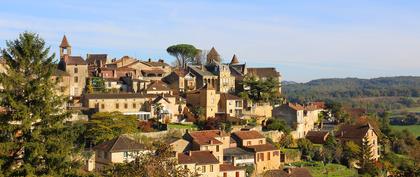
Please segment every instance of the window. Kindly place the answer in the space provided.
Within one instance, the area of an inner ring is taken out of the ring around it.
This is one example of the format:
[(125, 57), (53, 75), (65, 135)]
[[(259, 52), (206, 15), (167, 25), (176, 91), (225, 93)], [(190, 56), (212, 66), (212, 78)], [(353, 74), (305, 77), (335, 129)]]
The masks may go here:
[(258, 156), (258, 161), (264, 161), (264, 153), (259, 153)]
[(210, 165), (210, 172), (213, 172), (213, 165)]
[(108, 82), (108, 87), (111, 87), (112, 85), (112, 83), (110, 82)]
[(104, 151), (103, 150), (104, 154), (104, 159), (108, 159), (108, 153)]
[(123, 155), (123, 157), (127, 159), (129, 154), (127, 153), (129, 152), (124, 152)]
[(115, 107), (117, 108), (115, 109), (119, 109), (119, 103), (116, 103)]
[(77, 83), (78, 83), (78, 77), (76, 75), (74, 78), (74, 82)]
[(247, 141), (247, 146), (250, 146), (251, 145), (251, 141)]
[(125, 110), (126, 109), (128, 108), (128, 104), (126, 102), (124, 105)]
[(187, 169), (187, 165), (184, 165), (184, 169)]
[(271, 155), (270, 152), (267, 152), (267, 160), (270, 160), (271, 159)]
[(236, 172), (235, 175), (235, 177), (240, 177), (240, 176), (239, 172)]
[(229, 112), (232, 113), (233, 113), (233, 110), (231, 108)]
[(227, 173), (225, 171), (223, 174), (223, 177), (227, 177)]
[(104, 109), (105, 107), (105, 105), (103, 104), (101, 104), (101, 109)]
[(219, 152), (219, 145), (216, 145), (216, 152)]
[(133, 103), (132, 107), (133, 105), (133, 108), (136, 108), (136, 103)]
[(208, 146), (204, 146), (204, 149), (207, 150), (210, 148)]
[(206, 171), (206, 166), (202, 166), (202, 172), (205, 173)]
[(279, 151), (274, 151), (273, 154), (273, 156), (279, 156)]
[(78, 68), (76, 68), (78, 67), (74, 68), (74, 73), (78, 73)]
[(263, 144), (263, 140), (259, 140), (259, 144)]

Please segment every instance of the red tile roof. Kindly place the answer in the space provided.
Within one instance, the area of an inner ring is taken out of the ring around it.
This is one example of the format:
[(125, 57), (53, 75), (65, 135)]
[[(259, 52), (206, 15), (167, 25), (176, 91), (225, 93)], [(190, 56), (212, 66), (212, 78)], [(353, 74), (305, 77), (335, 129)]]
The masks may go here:
[(191, 151), (188, 153), (178, 153), (177, 157), (178, 161), (178, 164), (196, 164), (200, 165), (209, 164), (218, 164), (219, 162), (213, 154), (209, 151)]
[(278, 148), (273, 145), (269, 143), (265, 144), (257, 145), (250, 146), (246, 146), (245, 148), (253, 150), (255, 152), (271, 151), (275, 150), (279, 150)]
[(195, 142), (200, 145), (218, 144), (222, 144), (223, 143), (216, 139), (216, 137), (220, 137), (225, 136), (220, 130), (202, 130), (204, 131), (199, 131), (189, 132), (188, 134), (190, 135), (194, 142)]
[(366, 135), (369, 130), (370, 129), (371, 129), (377, 134), (374, 128), (369, 125), (371, 124), (359, 125), (349, 125), (345, 124), (345, 125), (340, 126), (338, 131), (335, 134), (337, 138), (342, 139), (355, 141), (356, 143), (360, 143), (362, 140)]
[(160, 81), (155, 81), (151, 83), (147, 88), (148, 91), (167, 91), (171, 89), (164, 83), (165, 82)]
[(232, 171), (245, 170), (245, 169), (235, 166), (232, 164), (220, 164), (219, 169), (219, 171)]
[(301, 110), (305, 110), (305, 108), (301, 105), (297, 103), (289, 103), (288, 106), (293, 109), (297, 111)]
[(280, 76), (280, 73), (275, 70), (277, 69), (273, 68), (248, 68), (247, 71), (249, 75), (252, 75), (260, 77), (271, 77), (275, 78)]
[(238, 96), (227, 93), (221, 93), (220, 96), (222, 100), (242, 100), (242, 98), (238, 97)]
[(70, 47), (70, 46), (66, 37), (66, 35), (64, 35), (61, 43), (60, 46), (61, 47), (63, 48)]
[(87, 65), (87, 64), (84, 59), (80, 56), (66, 56), (64, 57), (68, 57), (66, 61), (66, 65)]
[(306, 135), (306, 139), (310, 140), (312, 143), (317, 144), (324, 144), (329, 133), (330, 132), (324, 131), (309, 131)]
[(239, 61), (236, 55), (234, 54), (230, 63), (231, 64), (238, 64), (239, 62)]
[(232, 134), (242, 140), (254, 139), (258, 139), (265, 138), (263, 135), (256, 131), (237, 131)]

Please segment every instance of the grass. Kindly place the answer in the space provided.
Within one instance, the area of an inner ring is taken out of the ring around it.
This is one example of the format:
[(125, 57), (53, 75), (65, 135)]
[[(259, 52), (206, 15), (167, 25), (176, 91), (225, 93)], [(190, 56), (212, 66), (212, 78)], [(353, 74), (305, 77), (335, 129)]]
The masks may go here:
[(172, 124), (168, 124), (168, 129), (195, 129), (193, 130), (197, 129), (197, 126), (193, 124), (184, 124), (170, 123)]
[(396, 130), (401, 131), (405, 129), (406, 129), (412, 133), (417, 137), (420, 136), (420, 125), (391, 125), (392, 129)]
[(332, 163), (326, 164), (325, 168), (322, 162), (307, 162), (301, 161), (303, 162), (297, 162), (292, 164), (296, 166), (301, 166), (307, 168), (314, 177), (351, 177), (358, 176), (357, 171), (354, 169), (350, 169), (343, 165), (339, 164), (334, 164)]

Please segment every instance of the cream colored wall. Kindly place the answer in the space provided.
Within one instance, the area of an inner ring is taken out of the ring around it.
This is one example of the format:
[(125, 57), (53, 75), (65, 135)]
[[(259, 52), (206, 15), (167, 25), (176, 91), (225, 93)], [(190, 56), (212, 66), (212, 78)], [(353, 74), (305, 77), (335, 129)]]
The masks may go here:
[[(180, 114), (178, 110), (179, 106), (180, 105), (176, 103), (176, 98), (174, 97), (166, 97), (166, 99), (168, 99), (170, 103), (169, 103), (162, 99), (158, 102), (164, 107), (162, 108), (168, 110), (169, 114), (170, 112), (171, 114), (169, 117), (169, 121), (172, 122), (178, 122), (178, 115)], [(157, 115), (156, 116), (153, 110), (151, 113), (152, 117), (158, 116)], [(185, 107), (185, 104), (182, 104), (181, 106), (182, 108)]]
[(373, 129), (370, 129), (365, 136), (368, 140), (370, 145), (371, 145), (372, 149), (371, 154), (374, 159), (379, 159), (380, 156), (378, 150), (379, 149), (378, 144), (378, 138), (376, 134), (377, 133), (374, 133)]
[[(86, 79), (88, 76), (88, 69), (87, 65), (66, 65), (66, 72), (70, 74), (70, 95), (73, 96), (80, 96), (83, 92), (86, 85)], [(74, 68), (78, 68), (78, 72), (76, 73), (74, 72)], [(74, 77), (78, 77), (78, 81), (76, 84)], [(77, 88), (77, 93), (75, 93), (75, 88)]]
[[(280, 165), (280, 151), (278, 150), (274, 150), (276, 151), (271, 151), (257, 152), (255, 155), (255, 169), (256, 173), (260, 174), (261, 173), (268, 170), (279, 169)], [(260, 160), (257, 158), (259, 153), (264, 155), (264, 160)], [(273, 156), (274, 152), (278, 152), (278, 156)], [(268, 160), (268, 156), (270, 156), (270, 160)]]
[(235, 77), (231, 76), (229, 68), (230, 67), (226, 65), (222, 65), (220, 71), (218, 81), (219, 88), (218, 88), (221, 93), (234, 92), (235, 88)]
[(174, 152), (175, 151), (177, 153), (182, 153), (183, 151), (184, 150), (185, 150), (189, 143), (188, 141), (183, 139), (180, 139), (170, 144), (172, 147)]
[(216, 94), (215, 90), (201, 90), (200, 93), (200, 106), (202, 106), (205, 110), (205, 116), (206, 118), (210, 117), (214, 117), (218, 110), (218, 103), (220, 99), (220, 94)]
[[(251, 139), (243, 140), (242, 142), (242, 146), (252, 146), (257, 145), (266, 144), (266, 139), (264, 138), (261, 138), (257, 139)], [(249, 143), (251, 144), (248, 144)]]
[[(196, 167), (196, 171), (199, 175), (200, 173), (200, 177), (214, 177), (218, 175), (219, 175), (219, 164), (211, 164), (209, 165), (197, 165)], [(211, 173), (210, 169), (210, 166), (213, 166), (213, 170)], [(205, 172), (203, 171), (204, 167), (206, 168)]]
[[(213, 144), (209, 145), (201, 145), (199, 150), (202, 151), (211, 151), (212, 153), (216, 158), (217, 159), (222, 163), (223, 161), (223, 146), (219, 144), (215, 145), (217, 144)], [(219, 149), (219, 151), (217, 151), (217, 146)]]
[[(138, 112), (140, 111), (141, 107), (147, 99), (145, 98), (133, 98), (131, 99), (89, 99), (88, 102), (88, 107), (91, 108), (97, 108), (99, 112), (108, 112), (119, 111), (123, 113)], [(116, 106), (117, 102), (119, 104), (119, 108), (117, 110)], [(124, 107), (124, 104), (127, 104), (127, 108)], [(101, 107), (102, 103), (104, 106), (104, 108)], [(135, 106), (137, 107), (133, 107), (133, 104), (137, 105)]]
[[(243, 113), (243, 104), (239, 104), (241, 105), (238, 107), (236, 107), (236, 101), (239, 101), (237, 100), (226, 100), (226, 105), (222, 105), (222, 107), (223, 111), (230, 115), (231, 116), (241, 116), (236, 114), (236, 110), (241, 110)], [(242, 101), (239, 102), (243, 103)]]
[(257, 116), (265, 117), (269, 118), (267, 117), (272, 117), (272, 111), (273, 109), (271, 105), (270, 104), (266, 104), (260, 105), (257, 104), (252, 107), (250, 115), (251, 114)]
[(245, 170), (239, 170), (237, 171), (224, 171), (220, 172), (219, 176), (217, 177), (224, 177), (224, 173), (226, 173), (226, 177), (236, 177), (236, 172), (239, 172), (239, 177), (245, 177)]

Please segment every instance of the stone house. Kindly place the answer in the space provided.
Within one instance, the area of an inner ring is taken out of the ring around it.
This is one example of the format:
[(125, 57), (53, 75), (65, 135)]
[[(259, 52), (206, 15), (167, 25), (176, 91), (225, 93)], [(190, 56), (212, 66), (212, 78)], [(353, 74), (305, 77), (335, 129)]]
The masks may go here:
[(185, 136), (184, 134), (184, 138), (190, 142), (191, 142), (191, 149), (194, 150), (209, 151), (215, 156), (217, 160), (221, 163), (223, 162), (223, 150), (229, 147), (230, 141), (230, 136), (227, 134), (219, 130), (202, 130), (204, 131), (200, 131), (188, 132)]
[(184, 92), (191, 91), (196, 89), (196, 83), (195, 85), (196, 80), (194, 75), (191, 73), (185, 70), (181, 69), (176, 69), (173, 71), (168, 75), (162, 79), (162, 80), (168, 84), (171, 88), (180, 92)]
[(86, 79), (88, 76), (88, 66), (86, 62), (82, 57), (78, 56), (71, 56), (71, 47), (67, 40), (66, 36), (64, 36), (60, 45), (60, 61), (58, 66), (58, 70), (59, 69), (66, 72), (70, 75), (70, 96), (74, 96), (77, 97), (81, 96), (84, 92), (86, 84)]
[(273, 145), (269, 143), (267, 143), (265, 137), (256, 131), (240, 131), (232, 133), (232, 138), (236, 140), (238, 146), (244, 149), (253, 153), (254, 157), (255, 171), (259, 174), (265, 171), (269, 170), (278, 169), (280, 166), (280, 150)]
[(95, 151), (95, 170), (101, 170), (106, 166), (110, 165), (114, 163), (125, 163), (130, 162), (135, 159), (136, 156), (142, 153), (148, 153), (149, 151), (145, 149), (145, 146), (125, 136), (121, 135), (113, 139), (99, 144), (93, 147)]
[(363, 124), (349, 125), (346, 124), (339, 127), (338, 131), (334, 133), (336, 137), (341, 143), (349, 142), (347, 141), (352, 141), (361, 146), (364, 140), (367, 140), (369, 145), (372, 147), (371, 152), (372, 157), (374, 160), (378, 160), (380, 156), (379, 149), (378, 135), (377, 130), (375, 130), (368, 122), (367, 124)]

